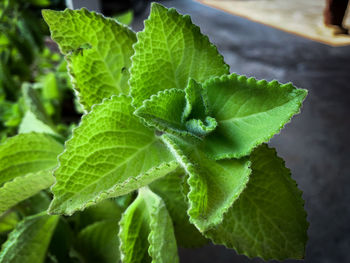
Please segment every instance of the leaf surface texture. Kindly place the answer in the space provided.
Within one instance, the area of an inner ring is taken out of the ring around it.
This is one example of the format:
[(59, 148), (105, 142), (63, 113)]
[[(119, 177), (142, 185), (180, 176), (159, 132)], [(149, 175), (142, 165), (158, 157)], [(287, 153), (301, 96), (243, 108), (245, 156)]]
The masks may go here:
[(218, 52), (215, 46), (210, 43), (207, 36), (202, 35), (199, 28), (192, 23), (188, 15), (182, 16), (174, 9), (167, 9), (159, 4), (153, 3), (149, 17), (145, 22), (145, 29), (141, 32), (137, 33), (138, 42), (134, 45), (135, 53), (132, 59), (131, 76), (130, 81), (131, 93), (135, 107), (141, 106), (143, 101), (150, 98), (154, 94), (162, 90), (176, 88), (182, 90), (186, 88), (189, 78), (201, 82), (213, 76), (219, 76), (229, 73), (229, 68), (224, 62), (223, 58)]
[(136, 39), (135, 33), (125, 26), (112, 19), (107, 18), (94, 12), (90, 12), (84, 8), (79, 10), (69, 10), (61, 11), (43, 10), (43, 17), (49, 26), (53, 40), (57, 42), (61, 51), (67, 57), (69, 72), (72, 77), (73, 85), (79, 94), (79, 101), (88, 112), (95, 103), (101, 103), (104, 98), (108, 98), (121, 93), (128, 94), (129, 90), (128, 82), (129, 76), (129, 68), (131, 64), (130, 58), (134, 52), (132, 46)]
[(90, 205), (109, 197), (124, 195), (143, 186), (148, 184), (154, 180), (163, 176), (178, 166), (172, 155), (156, 136), (153, 131), (145, 127), (133, 113), (134, 109), (131, 105), (131, 98), (121, 95), (105, 100), (102, 104), (94, 106), (92, 111), (83, 117), (79, 127), (74, 130), (72, 139), (66, 143), (66, 150), (59, 158), (60, 165), (55, 174), (57, 183), (53, 187), (54, 199), (50, 206), (49, 213), (58, 213), (71, 214), (77, 210), (81, 210)]
[(270, 140), (272, 136), (279, 132), (283, 127), (293, 116), (299, 112), (301, 105), (307, 94), (307, 90), (297, 89), (290, 83), (286, 84), (282, 84), (276, 81), (267, 82), (266, 80), (257, 81), (256, 79), (233, 74), (231, 75), (211, 79), (204, 83), (203, 87), (207, 94), (210, 113), (218, 123), (218, 127), (214, 132), (207, 136), (205, 142), (206, 152), (215, 159), (234, 158), (238, 158), (248, 155), (254, 148), (262, 143)]
[(271, 259), (276, 259), (280, 260), (288, 258), (302, 259), (304, 256), (305, 245), (307, 238), (307, 230), (308, 224), (306, 220), (306, 213), (303, 208), (304, 202), (301, 195), (301, 191), (297, 187), (295, 182), (290, 175), (290, 170), (286, 168), (283, 160), (276, 155), (276, 151), (264, 144), (253, 151), (251, 156), (252, 168), (252, 172), (250, 180), (246, 188), (239, 198), (225, 215), (222, 224), (219, 225), (205, 233), (214, 243), (221, 244), (234, 249), (240, 254), (244, 254), (250, 257), (260, 257), (266, 260)]

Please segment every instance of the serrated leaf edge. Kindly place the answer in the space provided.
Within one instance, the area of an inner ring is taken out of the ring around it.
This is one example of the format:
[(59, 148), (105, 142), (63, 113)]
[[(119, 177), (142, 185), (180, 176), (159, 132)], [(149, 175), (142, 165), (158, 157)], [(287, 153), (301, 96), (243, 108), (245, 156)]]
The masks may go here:
[(133, 99), (132, 102), (132, 106), (133, 104), (135, 108), (141, 105), (136, 105), (133, 94), (133, 88), (132, 90), (133, 84), (133, 77), (132, 79), (133, 74), (134, 58), (136, 54), (136, 50), (139, 48), (140, 44), (140, 39), (142, 39), (145, 34), (146, 25), (147, 21), (151, 18), (152, 10), (156, 8), (161, 8), (166, 9), (167, 14), (172, 13), (174, 13), (182, 17), (188, 28), (191, 28), (193, 32), (199, 33), (200, 38), (201, 38), (207, 42), (208, 42), (210, 48), (214, 49), (216, 51), (217, 55), (221, 60), (224, 66), (226, 67), (227, 73), (229, 73), (230, 69), (228, 65), (225, 63), (224, 58), (218, 51), (217, 47), (213, 44), (210, 41), (208, 36), (202, 33), (199, 27), (193, 23), (190, 16), (188, 15), (183, 15), (178, 12), (175, 8), (167, 8), (162, 5), (158, 3), (153, 2), (151, 5), (151, 9), (149, 17), (145, 20), (144, 21), (144, 28), (143, 30), (136, 33), (137, 40), (133, 45), (134, 53), (131, 57), (131, 66), (129, 70), (130, 74), (130, 77), (128, 81), (130, 89), (130, 95)]
[[(178, 146), (170, 139), (165, 135), (161, 136), (163, 142), (174, 156), (178, 162), (183, 168), (186, 172), (188, 176), (187, 180), (187, 184), (189, 185), (190, 190), (187, 195), (187, 199), (189, 207), (188, 208), (187, 213), (189, 217), (190, 223), (194, 224), (200, 232), (204, 235), (204, 232), (214, 227), (222, 222), (224, 218), (224, 215), (237, 200), (239, 195), (235, 195), (231, 197), (232, 201), (230, 204), (225, 206), (218, 210), (219, 211), (218, 216), (216, 216), (214, 221), (209, 224), (203, 225), (198, 223), (193, 214), (193, 210), (194, 204), (191, 200), (194, 195), (196, 190), (191, 186), (196, 185), (197, 177), (199, 176), (195, 168), (195, 165), (192, 163), (190, 161)], [(251, 163), (252, 162), (248, 161), (245, 168), (249, 169), (251, 174)], [(243, 192), (249, 182), (249, 179), (240, 192), (240, 194)]]
[[(80, 90), (78, 87), (73, 71), (71, 60), (70, 61), (71, 52), (66, 53), (62, 51), (60, 45), (58, 45), (60, 52), (60, 53), (64, 55), (67, 62), (67, 64), (66, 68), (72, 84), (75, 96), (76, 96), (79, 103), (82, 107), (84, 111), (84, 113), (86, 113), (92, 110), (92, 105), (89, 111), (86, 106), (83, 98), (80, 94)], [(57, 11), (46, 9), (42, 10), (46, 12), (48, 11), (51, 12), (62, 12), (60, 13), (69, 12), (86, 12), (90, 15), (101, 18), (105, 20), (110, 21), (117, 24), (123, 28), (128, 35), (135, 33), (129, 26), (121, 23), (115, 19), (110, 18), (103, 15), (94, 11), (90, 11), (84, 7), (83, 8), (74, 10), (67, 8), (65, 10), (61, 11)], [(55, 39), (53, 38), (52, 37), (52, 31), (50, 27), (49, 26), (50, 35), (53, 40), (57, 43)], [(128, 70), (131, 75), (130, 68), (126, 70)], [(45, 17), (43, 14), (44, 19), (45, 21)], [(96, 104), (100, 104), (102, 103), (98, 103)]]
[[(140, 118), (144, 122), (146, 126), (154, 128), (160, 131), (161, 131), (175, 135), (184, 136), (189, 136), (193, 137), (197, 139), (201, 139), (201, 138), (186, 130), (180, 130), (175, 128), (163, 126), (159, 124), (156, 122), (148, 120), (147, 117), (152, 117), (142, 113), (141, 111), (150, 104), (155, 102), (153, 101), (163, 94), (183, 93), (184, 97), (184, 101), (185, 99), (185, 94), (184, 90), (177, 89), (175, 88), (171, 88), (173, 89), (169, 89), (158, 91), (157, 94), (153, 94), (149, 99), (144, 100), (141, 106), (139, 107), (134, 111), (134, 115)], [(185, 129), (185, 124), (184, 127)]]
[[(302, 197), (303, 192), (299, 188), (297, 182), (293, 179), (291, 175), (292, 175), (291, 170), (284, 164), (286, 164), (284, 159), (278, 156), (276, 149), (268, 147), (269, 149), (273, 149), (274, 153), (275, 151), (275, 156), (279, 159), (281, 164), (287, 172), (286, 176), (286, 180), (290, 181), (295, 187), (295, 194), (298, 198), (298, 200), (301, 200), (301, 204), (303, 208), (304, 216), (306, 224), (306, 233), (310, 224), (310, 223), (307, 219), (307, 214), (305, 210), (305, 201)], [(203, 232), (203, 234), (206, 238), (210, 239), (213, 244), (216, 245), (222, 245), (226, 247), (228, 249), (233, 249), (238, 253), (236, 254), (244, 255), (250, 259), (257, 258), (261, 258), (265, 260), (265, 261), (272, 260), (286, 260), (286, 258), (281, 258), (277, 257), (273, 258), (269, 258), (265, 257), (259, 253), (258, 252), (255, 256), (250, 254), (246, 251), (241, 249), (240, 247), (236, 248), (232, 248), (226, 243), (225, 242), (221, 243), (216, 242), (209, 237), (206, 233), (207, 232)], [(307, 243), (308, 237), (306, 234), (306, 238), (305, 244)], [(242, 194), (244, 193), (244, 189), (241, 193)], [(304, 249), (304, 255), (305, 253), (305, 247)], [(238, 201), (240, 197), (236, 200), (237, 201)], [(249, 183), (248, 181), (247, 186)]]
[[(240, 75), (233, 73), (229, 75), (224, 75), (220, 77), (214, 77), (209, 79), (203, 83), (204, 90), (207, 85), (214, 85), (215, 83), (227, 80), (231, 80), (235, 79), (239, 82), (245, 82), (247, 83), (252, 82), (258, 85), (264, 84), (264, 88), (268, 87), (269, 88), (273, 88), (273, 86), (276, 86), (275, 88), (283, 88), (289, 86), (293, 86), (294, 92), (299, 90), (306, 92), (304, 96), (302, 101), (297, 103), (297, 110), (293, 111), (288, 116), (287, 121), (279, 123), (279, 127), (276, 131), (262, 139), (256, 141), (251, 149), (245, 152), (238, 154), (234, 153), (220, 154), (214, 155), (208, 152), (206, 152), (209, 157), (213, 159), (218, 160), (236, 158), (238, 159), (242, 157), (247, 156), (257, 147), (263, 143), (270, 141), (270, 139), (279, 134), (286, 125), (290, 123), (293, 117), (301, 113), (302, 106), (304, 101), (308, 93), (308, 91), (304, 89), (296, 88), (291, 82), (283, 84), (277, 81), (278, 80), (273, 80), (269, 82), (265, 79), (259, 80), (253, 77), (248, 78), (244, 75)], [(279, 86), (275, 85), (278, 84)], [(220, 123), (220, 121), (217, 122)]]
[[(74, 212), (78, 211), (82, 211), (89, 206), (96, 204), (101, 201), (109, 197), (113, 197), (113, 192), (118, 189), (124, 187), (122, 186), (126, 184), (132, 180), (138, 180), (138, 178), (150, 175), (155, 171), (163, 169), (165, 167), (170, 167), (174, 166), (174, 170), (178, 165), (176, 161), (172, 161), (168, 163), (163, 163), (156, 167), (154, 167), (146, 172), (135, 177), (129, 177), (128, 179), (121, 183), (112, 187), (112, 188), (102, 191), (97, 194), (95, 198), (90, 201), (85, 203), (78, 207), (67, 211), (67, 209), (63, 211), (57, 208), (53, 210), (52, 205), (54, 200), (57, 199), (53, 190), (57, 182), (55, 174), (58, 169), (61, 165), (60, 161), (60, 157), (67, 151), (67, 147), (73, 139), (76, 131), (82, 124), (87, 116), (91, 113), (97, 108), (103, 105), (107, 101), (113, 100), (113, 98), (118, 97), (128, 98), (131, 99), (129, 95), (120, 94), (118, 95), (113, 95), (109, 98), (105, 98), (101, 103), (93, 105), (90, 112), (85, 112), (80, 121), (79, 125), (73, 129), (71, 138), (64, 143), (64, 151), (58, 155), (57, 160), (58, 158), (58, 163), (57, 167), (53, 170), (53, 174), (55, 178), (55, 182), (50, 189), (54, 196), (53, 200), (52, 200), (48, 209), (48, 214), (53, 215), (58, 214), (62, 214), (67, 216), (71, 216)], [(133, 107), (132, 105), (129, 106)]]

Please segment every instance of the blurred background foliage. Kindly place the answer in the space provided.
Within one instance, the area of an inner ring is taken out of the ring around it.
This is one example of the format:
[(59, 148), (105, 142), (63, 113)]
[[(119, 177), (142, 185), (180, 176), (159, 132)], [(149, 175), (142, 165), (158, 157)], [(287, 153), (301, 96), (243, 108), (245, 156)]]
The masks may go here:
[[(53, 41), (49, 38), (50, 32), (40, 13), (43, 8), (62, 10), (66, 7), (66, 0), (0, 0), (0, 143), (5, 141), (9, 137), (22, 132), (38, 131), (34, 126), (48, 126), (56, 135), (67, 138), (75, 124), (79, 120), (82, 110), (74, 95), (67, 69), (66, 62)], [(111, 16), (122, 23), (130, 25), (134, 15), (144, 10), (148, 0), (130, 0), (114, 1), (106, 0), (101, 2), (101, 11), (106, 15)], [(26, 128), (21, 130), (21, 126)]]
[[(16, 134), (30, 105), (25, 104), (26, 99), (23, 90), (24, 86), (30, 87), (39, 99), (38, 103), (42, 104), (44, 112), (40, 113), (47, 115), (53, 123), (59, 123), (64, 122), (58, 128), (64, 135), (69, 127), (64, 124), (70, 123), (71, 119), (65, 119), (64, 112), (66, 105), (71, 105), (72, 95), (72, 90), (66, 68), (66, 63), (63, 58), (57, 51), (56, 47), (48, 38), (49, 32), (48, 28), (42, 18), (41, 13), (41, 8), (61, 9), (65, 8), (64, 1), (60, 0), (1, 0), (0, 5), (0, 117), (0, 141), (2, 142), (8, 137)], [(67, 116), (74, 115), (74, 109), (66, 109), (70, 112)]]

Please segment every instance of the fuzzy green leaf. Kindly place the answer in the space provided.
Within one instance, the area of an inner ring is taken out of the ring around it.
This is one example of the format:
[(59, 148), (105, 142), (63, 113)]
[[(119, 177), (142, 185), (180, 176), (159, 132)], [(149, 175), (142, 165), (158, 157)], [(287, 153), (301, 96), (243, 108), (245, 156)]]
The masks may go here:
[(10, 233), (7, 241), (3, 245), (0, 254), (0, 263), (40, 263), (44, 262), (46, 251), (59, 218), (58, 216), (52, 216), (40, 214), (25, 219), (18, 224), (14, 230)]
[[(247, 158), (235, 159), (230, 159), (218, 161), (210, 159), (196, 147), (193, 151), (186, 150), (187, 146), (185, 141), (170, 135), (162, 135), (163, 140), (185, 170), (189, 177), (187, 182), (190, 188), (190, 192), (188, 193), (189, 207), (188, 213), (191, 221), (202, 233), (211, 227), (221, 223), (224, 213), (228, 210), (244, 189), (249, 179), (249, 175), (251, 171), (249, 167), (250, 163)], [(189, 147), (194, 148), (191, 145)]]
[(60, 165), (55, 174), (57, 183), (53, 187), (54, 198), (50, 206), (49, 212), (56, 214), (64, 213), (70, 215), (75, 211), (84, 209), (86, 206), (110, 197), (122, 195), (137, 189), (168, 173), (177, 167), (177, 163), (162, 142), (158, 140), (153, 131), (145, 127), (133, 113), (134, 109), (131, 105), (131, 97), (123, 96), (114, 96), (100, 104), (94, 106), (91, 112), (83, 117), (80, 126), (73, 131), (73, 138), (66, 143), (66, 150), (59, 158)]
[(120, 248), (122, 256), (122, 262), (127, 263), (131, 262), (174, 263), (179, 262), (176, 243), (172, 222), (165, 205), (162, 199), (147, 188), (140, 188), (138, 197), (135, 200), (124, 213), (120, 223), (120, 230), (119, 235), (121, 244)]
[(297, 89), (291, 84), (281, 84), (276, 81), (268, 82), (264, 80), (257, 81), (256, 79), (233, 74), (219, 78), (213, 78), (204, 83), (203, 87), (207, 94), (209, 111), (211, 115), (215, 118), (218, 123), (218, 128), (206, 138), (205, 142), (206, 152), (215, 159), (234, 158), (238, 158), (248, 155), (254, 148), (262, 143), (270, 140), (272, 136), (279, 132), (283, 127), (293, 116), (299, 112), (301, 105), (307, 94), (307, 90)]
[(116, 263), (120, 261), (118, 232), (119, 230), (118, 222), (117, 218), (114, 220), (107, 220), (96, 222), (90, 225), (85, 228), (78, 234), (76, 248), (83, 258), (85, 263)]
[(199, 82), (201, 82), (213, 76), (219, 76), (229, 73), (229, 68), (224, 62), (222, 57), (217, 51), (216, 47), (209, 42), (208, 37), (202, 35), (199, 28), (192, 24), (190, 17), (181, 15), (174, 9), (167, 9), (159, 4), (153, 3), (152, 6), (150, 16), (145, 22), (145, 27), (144, 31), (137, 33), (138, 42), (134, 45), (135, 53), (132, 59), (131, 76), (130, 80), (131, 94), (133, 98), (133, 104), (137, 107), (141, 106), (143, 101), (162, 90), (176, 88), (181, 90), (185, 89), (189, 78), (192, 78)]
[(200, 119), (204, 120), (207, 116), (209, 112), (207, 104), (207, 99), (206, 94), (203, 89), (201, 84), (197, 83), (194, 79), (191, 78), (188, 83), (187, 87), (185, 88), (186, 106), (184, 110), (182, 119), (185, 121), (189, 119)]
[(204, 136), (215, 130), (217, 123), (215, 119), (207, 115), (208, 111), (206, 105), (206, 99), (203, 98), (201, 85), (196, 82), (191, 78), (185, 90), (173, 89), (168, 89), (163, 91), (159, 91), (156, 95), (152, 95), (150, 99), (144, 101), (141, 107), (136, 110), (135, 114), (140, 117), (149, 125), (161, 131), (175, 134), (176, 135), (189, 135), (199, 138)]
[(0, 145), (0, 186), (4, 184), (5, 182), (13, 179), (18, 176), (22, 176), (31, 173), (52, 168), (57, 164), (57, 157), (63, 150), (63, 146), (51, 137), (48, 135), (37, 133), (28, 133), (26, 134), (20, 134), (10, 138)]
[(282, 260), (288, 258), (302, 259), (304, 255), (308, 224), (306, 220), (306, 214), (303, 208), (304, 201), (302, 199), (301, 192), (297, 187), (295, 182), (290, 175), (290, 170), (286, 168), (283, 160), (277, 156), (275, 150), (263, 145), (253, 151), (251, 156), (252, 168), (251, 178), (246, 188), (239, 198), (224, 216), (223, 223), (205, 233), (214, 243), (223, 244), (230, 248), (234, 248), (238, 253), (247, 255), (249, 257), (261, 257), (265, 259), (275, 259)]
[(168, 89), (170, 90), (161, 91), (156, 95), (152, 95), (150, 99), (144, 101), (142, 106), (138, 108), (135, 112), (136, 115), (144, 119), (147, 124), (157, 129), (162, 131), (167, 132), (178, 134), (189, 134), (184, 123), (182, 123), (182, 115), (184, 108), (186, 104), (185, 97), (185, 93), (183, 90), (173, 89)]
[(187, 197), (185, 195), (188, 193), (183, 193), (184, 191), (183, 186), (185, 182), (186, 178), (185, 173), (182, 168), (178, 168), (178, 169), (159, 179), (153, 182), (149, 186), (152, 191), (161, 197), (165, 203), (168, 211), (173, 221), (175, 235), (177, 240), (178, 246), (187, 247), (199, 247), (209, 242), (197, 229), (194, 225), (189, 222), (189, 217), (187, 213), (188, 207)]
[(136, 39), (135, 33), (125, 26), (117, 22), (113, 19), (106, 18), (101, 15), (84, 9), (78, 10), (69, 10), (61, 11), (43, 10), (43, 16), (50, 28), (52, 38), (58, 43), (61, 51), (66, 57), (70, 74), (75, 88), (79, 94), (80, 102), (88, 112), (93, 104), (99, 103), (104, 99), (121, 93), (128, 94), (129, 90), (128, 82), (129, 76), (129, 68), (131, 64), (130, 58), (134, 52), (132, 46)]
[(36, 194), (40, 191), (45, 189), (51, 186), (54, 182), (54, 178), (52, 175), (52, 171), (41, 171), (34, 173), (30, 173), (26, 175), (17, 177), (11, 181), (6, 182), (0, 189), (0, 215), (7, 210), (18, 203)]

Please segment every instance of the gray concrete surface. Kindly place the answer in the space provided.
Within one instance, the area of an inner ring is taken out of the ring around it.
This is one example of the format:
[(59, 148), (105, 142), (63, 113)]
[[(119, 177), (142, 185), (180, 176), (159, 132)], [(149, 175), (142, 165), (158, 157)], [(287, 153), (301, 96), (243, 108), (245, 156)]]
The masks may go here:
[[(310, 224), (305, 262), (324, 263), (332, 262), (341, 263), (350, 262), (350, 160), (350, 135), (350, 46), (334, 48), (308, 40), (210, 8), (188, 0), (162, 1), (167, 7), (175, 7), (182, 13), (190, 14), (193, 20), (218, 48), (231, 68), (232, 72), (269, 80), (276, 79), (282, 82), (292, 82), (297, 86), (309, 90), (309, 95), (300, 114), (278, 135), (274, 137), (271, 143), (286, 161), (286, 165), (292, 170), (293, 176), (303, 191)], [(258, 259), (249, 260), (244, 256), (237, 256), (234, 251), (220, 246), (209, 245), (198, 249), (180, 249), (181, 263), (204, 263), (263, 262)], [(142, 17), (137, 17), (132, 27), (136, 30), (143, 29)], [(290, 263), (301, 261), (286, 260)]]

